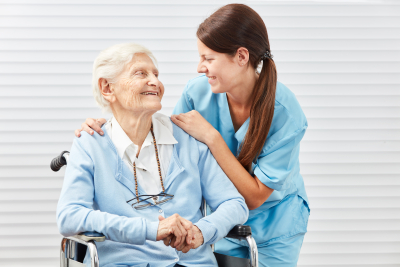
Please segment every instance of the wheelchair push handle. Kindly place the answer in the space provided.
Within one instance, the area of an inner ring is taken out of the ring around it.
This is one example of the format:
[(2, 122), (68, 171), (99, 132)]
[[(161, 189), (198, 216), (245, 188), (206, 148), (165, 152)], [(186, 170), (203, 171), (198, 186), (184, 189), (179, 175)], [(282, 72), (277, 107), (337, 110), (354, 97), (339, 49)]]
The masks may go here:
[(57, 172), (65, 165), (67, 165), (67, 161), (65, 156), (64, 155), (64, 154), (69, 155), (69, 152), (67, 151), (63, 151), (60, 155), (56, 157), (52, 160), (50, 165), (51, 169), (55, 172)]
[(240, 240), (242, 239), (246, 239), (247, 237), (252, 235), (251, 228), (250, 226), (246, 225), (235, 225), (228, 234), (227, 237)]

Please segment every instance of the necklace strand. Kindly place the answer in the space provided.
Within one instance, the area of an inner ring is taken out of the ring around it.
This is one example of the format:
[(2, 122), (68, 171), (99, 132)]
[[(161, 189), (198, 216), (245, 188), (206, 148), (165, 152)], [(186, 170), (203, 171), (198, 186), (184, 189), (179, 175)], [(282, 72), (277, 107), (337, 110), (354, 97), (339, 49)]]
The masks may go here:
[[(153, 130), (153, 125), (151, 125), (151, 129), (150, 129), (153, 139), (154, 146), (155, 150), (156, 157), (158, 168), (159, 175), (162, 188), (162, 192), (165, 193), (165, 190), (163, 182), (161, 170), (160, 163), (158, 155), (158, 151), (155, 136)], [(135, 189), (137, 201), (139, 202), (138, 185), (136, 171), (136, 165), (134, 161), (133, 163), (133, 170), (135, 182)]]

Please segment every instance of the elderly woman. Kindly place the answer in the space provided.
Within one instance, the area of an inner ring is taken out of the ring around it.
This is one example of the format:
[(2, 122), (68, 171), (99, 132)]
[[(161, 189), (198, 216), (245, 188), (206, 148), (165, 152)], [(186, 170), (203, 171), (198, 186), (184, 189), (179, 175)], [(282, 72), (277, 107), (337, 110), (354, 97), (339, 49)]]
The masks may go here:
[[(104, 234), (108, 240), (98, 244), (100, 266), (216, 266), (216, 262), (209, 245), (223, 238), (235, 224), (244, 223), (248, 216), (248, 209), (242, 197), (218, 165), (206, 145), (197, 141), (171, 122), (168, 117), (157, 113), (161, 108), (161, 100), (165, 90), (159, 79), (154, 57), (150, 51), (138, 44), (119, 44), (111, 47), (101, 52), (94, 63), (93, 76), (93, 90), (96, 101), (104, 110), (113, 112), (113, 116), (103, 127), (103, 135), (97, 135), (93, 138), (87, 134), (74, 140), (57, 209), (57, 222), (61, 234), (68, 236), (87, 231), (96, 231)], [(200, 208), (203, 197), (215, 212), (203, 219)]]

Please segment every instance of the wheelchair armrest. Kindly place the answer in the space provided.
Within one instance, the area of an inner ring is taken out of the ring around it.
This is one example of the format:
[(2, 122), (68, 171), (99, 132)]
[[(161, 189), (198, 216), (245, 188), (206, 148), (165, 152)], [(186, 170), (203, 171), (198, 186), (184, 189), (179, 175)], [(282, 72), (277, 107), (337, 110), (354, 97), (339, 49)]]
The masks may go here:
[(92, 241), (101, 242), (105, 241), (105, 237), (103, 234), (95, 232), (84, 232), (74, 236), (76, 239), (81, 240), (87, 242)]
[[(99, 267), (99, 262), (96, 245), (94, 241), (98, 242), (102, 242), (105, 240), (105, 236), (100, 233), (94, 232), (85, 232), (74, 236), (66, 237), (62, 238), (61, 249), (61, 266), (63, 266), (86, 266), (82, 264), (78, 265), (84, 258), (87, 250), (88, 250), (92, 267)], [(72, 260), (72, 265), (70, 264)]]
[(227, 237), (237, 239), (244, 239), (252, 234), (251, 231), (251, 227), (246, 225), (235, 225), (228, 234)]

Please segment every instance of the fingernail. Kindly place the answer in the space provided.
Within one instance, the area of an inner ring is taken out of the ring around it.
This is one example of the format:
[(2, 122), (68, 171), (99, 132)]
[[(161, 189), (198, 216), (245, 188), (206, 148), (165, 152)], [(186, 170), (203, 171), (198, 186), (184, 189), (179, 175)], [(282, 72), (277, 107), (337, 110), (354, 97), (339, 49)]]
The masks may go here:
[(99, 133), (102, 135), (105, 133), (101, 132)]
[(93, 131), (90, 131), (91, 136), (93, 133)]

